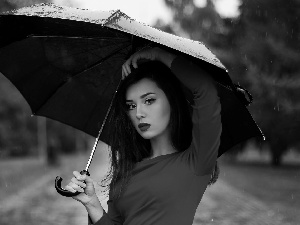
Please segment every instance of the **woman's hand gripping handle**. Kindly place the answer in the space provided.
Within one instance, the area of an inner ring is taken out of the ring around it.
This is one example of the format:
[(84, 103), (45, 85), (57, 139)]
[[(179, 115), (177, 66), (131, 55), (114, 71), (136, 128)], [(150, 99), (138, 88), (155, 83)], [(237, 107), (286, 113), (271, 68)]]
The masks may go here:
[(59, 177), (56, 178), (56, 183), (55, 185), (58, 192), (62, 195), (67, 197), (71, 197), (76, 200), (82, 203), (85, 207), (90, 217), (93, 222), (94, 223), (100, 219), (103, 215), (104, 210), (103, 209), (99, 200), (96, 194), (94, 186), (93, 181), (90, 177), (89, 172), (84, 170), (79, 173), (78, 171), (74, 171), (73, 174), (74, 176), (69, 184), (65, 186), (65, 189), (60, 188), (62, 179)]
[(65, 189), (61, 188), (61, 184), (62, 178), (58, 176), (55, 181), (55, 187), (58, 193), (66, 197), (72, 197), (76, 200), (81, 202), (81, 203), (85, 204), (89, 203), (92, 199), (96, 197), (93, 181), (89, 176), (91, 175), (86, 171), (84, 170), (79, 173), (78, 171), (74, 171), (73, 174), (74, 176), (69, 184), (65, 186)]

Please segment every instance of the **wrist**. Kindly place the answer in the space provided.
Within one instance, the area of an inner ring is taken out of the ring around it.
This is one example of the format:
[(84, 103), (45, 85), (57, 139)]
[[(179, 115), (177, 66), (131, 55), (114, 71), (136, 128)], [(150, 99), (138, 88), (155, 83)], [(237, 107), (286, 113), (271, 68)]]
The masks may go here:
[(95, 195), (96, 196), (92, 197), (90, 201), (84, 204), (85, 207), (88, 208), (99, 208), (99, 206), (101, 207), (100, 201), (99, 200), (97, 196)]
[(98, 198), (91, 200), (90, 202), (84, 205), (91, 220), (93, 224), (100, 220), (104, 213), (104, 211)]
[(173, 54), (162, 49), (158, 48), (157, 49), (157, 60), (161, 61), (163, 63), (169, 68), (171, 68), (171, 66), (173, 61), (176, 57), (177, 56)]

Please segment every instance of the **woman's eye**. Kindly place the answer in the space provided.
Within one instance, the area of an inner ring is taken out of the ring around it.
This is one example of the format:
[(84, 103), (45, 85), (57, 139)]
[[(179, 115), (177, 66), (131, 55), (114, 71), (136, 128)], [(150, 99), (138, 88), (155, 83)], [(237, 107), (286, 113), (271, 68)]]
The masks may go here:
[(146, 104), (150, 105), (156, 100), (152, 98), (148, 99), (146, 99), (145, 102)]
[(128, 110), (133, 110), (135, 107), (135, 105), (133, 104), (126, 104), (127, 111)]

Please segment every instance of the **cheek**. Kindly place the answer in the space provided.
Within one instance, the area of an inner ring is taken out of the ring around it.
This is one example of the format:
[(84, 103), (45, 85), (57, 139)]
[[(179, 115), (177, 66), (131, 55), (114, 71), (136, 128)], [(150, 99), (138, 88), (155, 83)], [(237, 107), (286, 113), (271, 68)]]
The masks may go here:
[(137, 127), (138, 123), (138, 120), (137, 120), (133, 109), (132, 111), (128, 112), (128, 114), (127, 114), (129, 119), (132, 123), (134, 127)]
[(163, 106), (161, 110), (161, 117), (165, 122), (166, 123), (168, 124), (170, 119), (170, 111), (171, 113), (170, 107), (168, 102), (164, 102), (166, 103), (163, 103)]

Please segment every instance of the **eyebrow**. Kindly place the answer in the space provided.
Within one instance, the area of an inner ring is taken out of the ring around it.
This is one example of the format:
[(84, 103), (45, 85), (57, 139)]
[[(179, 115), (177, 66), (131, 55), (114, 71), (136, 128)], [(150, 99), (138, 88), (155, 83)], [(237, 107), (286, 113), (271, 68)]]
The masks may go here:
[[(140, 99), (142, 99), (147, 96), (151, 94), (156, 94), (152, 92), (147, 92), (149, 93), (146, 93), (140, 96)], [(126, 102), (131, 102), (134, 100), (126, 100)]]

